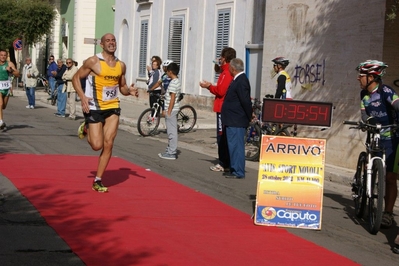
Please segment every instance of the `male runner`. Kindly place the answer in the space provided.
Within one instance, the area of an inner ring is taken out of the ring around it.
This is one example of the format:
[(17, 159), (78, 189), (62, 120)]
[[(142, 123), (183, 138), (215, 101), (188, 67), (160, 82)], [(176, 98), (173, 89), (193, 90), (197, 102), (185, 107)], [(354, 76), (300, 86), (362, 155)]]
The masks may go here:
[[(102, 184), (102, 177), (111, 157), (114, 140), (116, 136), (119, 123), (120, 107), (118, 95), (118, 91), (126, 96), (131, 95), (138, 97), (138, 91), (133, 84), (129, 87), (127, 86), (125, 76), (127, 66), (114, 55), (117, 48), (115, 36), (110, 33), (106, 33), (101, 39), (102, 52), (87, 59), (74, 76), (72, 80), (73, 86), (77, 92), (81, 100), (82, 110), (84, 112), (85, 120), (79, 128), (78, 133), (79, 137), (83, 138), (87, 133), (88, 141), (94, 151), (102, 150), (99, 159), (96, 176), (91, 189), (100, 192), (108, 192), (108, 188)], [(84, 93), (81, 84), (81, 79), (87, 78), (90, 74), (92, 81), (90, 88), (86, 86)]]
[(6, 129), (6, 125), (4, 121), (3, 120), (3, 110), (6, 109), (12, 87), (12, 83), (11, 80), (12, 76), (17, 77), (19, 76), (19, 71), (18, 71), (13, 63), (9, 61), (7, 61), (7, 55), (8, 55), (6, 50), (0, 49), (0, 130), (2, 130)]

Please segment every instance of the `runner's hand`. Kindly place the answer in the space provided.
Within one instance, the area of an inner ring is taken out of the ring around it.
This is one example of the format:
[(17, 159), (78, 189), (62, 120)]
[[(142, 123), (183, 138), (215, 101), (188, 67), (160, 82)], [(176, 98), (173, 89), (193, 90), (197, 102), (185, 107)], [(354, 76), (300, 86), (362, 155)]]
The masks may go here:
[(92, 99), (93, 98), (88, 98), (88, 97), (84, 95), (82, 99), (81, 97), (81, 101), (82, 111), (84, 113), (89, 113), (90, 109), (89, 103)]

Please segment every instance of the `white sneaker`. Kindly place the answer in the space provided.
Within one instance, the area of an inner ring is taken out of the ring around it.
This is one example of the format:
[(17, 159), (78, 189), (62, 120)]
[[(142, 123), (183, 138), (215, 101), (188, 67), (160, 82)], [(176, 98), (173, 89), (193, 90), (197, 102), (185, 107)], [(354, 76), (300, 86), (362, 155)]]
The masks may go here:
[(27, 105), (26, 108), (29, 109), (30, 109), (30, 105)]
[(34, 109), (35, 108), (32, 104), (30, 107), (30, 109)]

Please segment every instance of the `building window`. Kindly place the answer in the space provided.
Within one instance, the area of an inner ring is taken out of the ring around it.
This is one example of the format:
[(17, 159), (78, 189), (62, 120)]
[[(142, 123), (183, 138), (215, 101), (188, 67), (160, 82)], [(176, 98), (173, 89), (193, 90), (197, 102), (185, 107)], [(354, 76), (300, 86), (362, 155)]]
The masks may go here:
[[(220, 57), (221, 52), (224, 48), (229, 46), (230, 30), (230, 26), (231, 10), (230, 8), (228, 9), (224, 9), (218, 10), (217, 18), (216, 33), (216, 41), (215, 58)], [(216, 72), (215, 77), (215, 81), (216, 83), (219, 76)]]
[(183, 37), (183, 35), (184, 17), (180, 16), (175, 16), (177, 17), (171, 17), (169, 21), (169, 27), (168, 48), (168, 57), (167, 59), (171, 60), (176, 63), (180, 66), (180, 70), (182, 68), (181, 64), (182, 60)]
[(147, 55), (148, 37), (148, 20), (143, 20), (142, 22), (141, 20), (140, 35), (140, 41), (139, 60), (139, 77), (147, 77), (146, 64)]

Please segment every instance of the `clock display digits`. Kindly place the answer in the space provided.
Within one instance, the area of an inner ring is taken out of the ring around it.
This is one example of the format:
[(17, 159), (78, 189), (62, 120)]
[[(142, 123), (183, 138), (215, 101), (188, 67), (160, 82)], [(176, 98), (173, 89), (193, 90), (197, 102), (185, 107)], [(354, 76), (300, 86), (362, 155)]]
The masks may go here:
[(316, 106), (310, 106), (309, 111), (309, 120), (313, 121), (316, 120), (317, 120), (318, 116), (318, 112), (319, 108)]
[(273, 99), (265, 98), (263, 102), (262, 117), (262, 121), (267, 122), (281, 123), (298, 124), (313, 126), (317, 126), (330, 127), (332, 122), (332, 111), (333, 107), (332, 103), (325, 102), (321, 102), (289, 100)]
[(300, 120), (304, 120), (306, 115), (306, 106), (304, 105), (297, 105), (297, 115), (296, 119)]
[(280, 119), (284, 117), (284, 110), (285, 108), (283, 104), (276, 104), (274, 110), (274, 117), (276, 118), (280, 118)]
[(287, 107), (287, 118), (290, 119), (296, 119), (296, 114), (297, 106), (292, 104), (289, 104)]
[(318, 111), (319, 115), (320, 115), (324, 117), (323, 120), (327, 120), (328, 118), (328, 108), (326, 107), (319, 107), (319, 113)]

